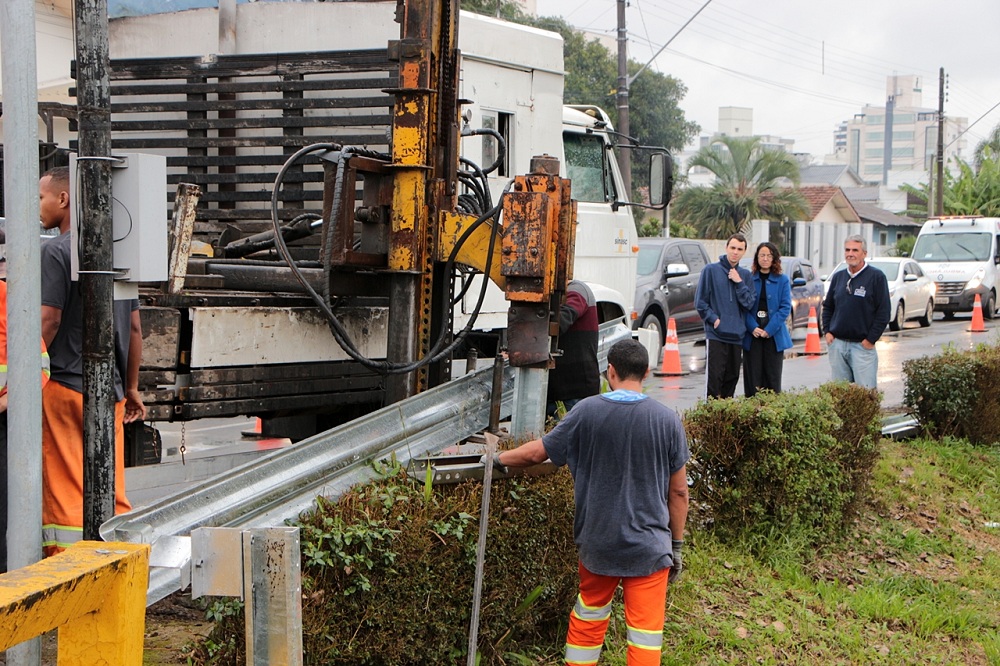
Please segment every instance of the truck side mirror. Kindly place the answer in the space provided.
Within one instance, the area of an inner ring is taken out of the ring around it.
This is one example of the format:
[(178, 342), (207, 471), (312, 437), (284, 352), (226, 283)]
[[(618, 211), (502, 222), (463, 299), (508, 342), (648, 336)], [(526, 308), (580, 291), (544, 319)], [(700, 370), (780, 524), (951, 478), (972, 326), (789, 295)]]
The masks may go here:
[(649, 181), (650, 185), (649, 192), (651, 207), (663, 207), (668, 204), (672, 196), (673, 178), (673, 162), (671, 156), (664, 152), (653, 152), (650, 157), (650, 176)]

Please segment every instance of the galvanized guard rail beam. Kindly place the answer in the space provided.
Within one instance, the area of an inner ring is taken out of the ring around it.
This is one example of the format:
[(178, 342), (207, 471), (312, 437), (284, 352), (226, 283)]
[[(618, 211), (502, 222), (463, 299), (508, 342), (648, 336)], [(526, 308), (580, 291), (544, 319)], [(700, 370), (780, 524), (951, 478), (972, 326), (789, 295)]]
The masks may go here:
[[(191, 544), (188, 535), (197, 527), (264, 527), (281, 525), (312, 506), (317, 495), (334, 497), (377, 474), (368, 462), (395, 456), (404, 466), (411, 459), (453, 445), (486, 428), (489, 421), (492, 368), (488, 367), (435, 388), (237, 468), (151, 505), (113, 518), (100, 527), (104, 540), (152, 544), (148, 605), (184, 587), (190, 579)], [(512, 409), (514, 373), (510, 367), (505, 369), (500, 417), (509, 417)]]

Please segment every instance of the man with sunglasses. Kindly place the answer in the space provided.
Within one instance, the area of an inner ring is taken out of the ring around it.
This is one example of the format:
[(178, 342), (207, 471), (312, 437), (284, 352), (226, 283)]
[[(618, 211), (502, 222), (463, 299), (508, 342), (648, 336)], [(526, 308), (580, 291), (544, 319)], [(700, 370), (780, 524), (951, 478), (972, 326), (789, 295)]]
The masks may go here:
[(878, 360), (875, 344), (890, 321), (890, 298), (886, 276), (880, 270), (866, 263), (867, 249), (866, 241), (859, 235), (851, 235), (845, 240), (844, 251), (846, 270), (836, 272), (831, 276), (829, 290), (823, 304), (822, 323), (828, 348), (833, 381), (845, 380), (867, 388), (876, 388)]

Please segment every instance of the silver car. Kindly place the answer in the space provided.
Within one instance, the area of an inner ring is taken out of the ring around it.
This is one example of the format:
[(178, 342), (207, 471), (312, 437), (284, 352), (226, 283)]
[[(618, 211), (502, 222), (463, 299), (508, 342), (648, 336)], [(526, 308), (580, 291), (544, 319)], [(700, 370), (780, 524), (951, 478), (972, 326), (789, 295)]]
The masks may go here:
[[(926, 276), (917, 261), (911, 258), (897, 257), (881, 257), (867, 260), (869, 264), (880, 270), (886, 275), (890, 294), (891, 311), (890, 330), (899, 331), (907, 321), (916, 319), (921, 327), (930, 326), (933, 317), (936, 286), (933, 280)], [(845, 268), (846, 264), (841, 261), (830, 275)], [(824, 294), (829, 290), (829, 277), (825, 279)]]

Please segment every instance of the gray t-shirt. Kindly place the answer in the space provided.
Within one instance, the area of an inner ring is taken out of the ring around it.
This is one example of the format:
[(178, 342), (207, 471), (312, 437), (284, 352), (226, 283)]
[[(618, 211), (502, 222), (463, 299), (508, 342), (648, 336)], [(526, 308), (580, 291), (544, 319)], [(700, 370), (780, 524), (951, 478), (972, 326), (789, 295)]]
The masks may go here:
[(643, 395), (627, 391), (614, 392), (588, 398), (576, 405), (552, 431), (543, 437), (544, 448), (554, 465), (568, 465), (574, 478), (575, 510), (574, 535), (582, 564), (594, 574), (631, 577), (645, 576), (671, 566), (673, 562), (667, 500), (670, 476), (685, 465), (689, 457), (686, 436), (680, 418), (673, 410)]
[[(51, 368), (51, 379), (66, 387), (81, 393), (83, 389), (82, 372), (83, 306), (79, 291), (79, 283), (71, 281), (71, 234), (67, 232), (43, 242), (41, 248), (41, 304), (62, 310), (62, 315), (59, 329), (48, 349)], [(131, 313), (140, 307), (137, 299), (114, 301), (114, 349), (116, 365), (115, 380), (115, 399), (120, 400), (124, 397), (123, 382), (126, 373), (131, 330)]]

